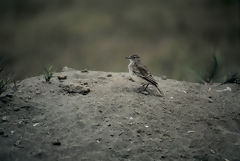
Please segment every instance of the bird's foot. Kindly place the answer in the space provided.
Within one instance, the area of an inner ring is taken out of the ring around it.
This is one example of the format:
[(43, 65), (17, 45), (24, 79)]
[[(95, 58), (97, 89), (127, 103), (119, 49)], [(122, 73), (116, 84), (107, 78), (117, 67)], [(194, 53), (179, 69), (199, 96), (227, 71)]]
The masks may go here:
[(149, 95), (151, 93), (146, 89), (148, 88), (144, 85), (140, 87), (137, 89), (137, 92), (145, 95)]

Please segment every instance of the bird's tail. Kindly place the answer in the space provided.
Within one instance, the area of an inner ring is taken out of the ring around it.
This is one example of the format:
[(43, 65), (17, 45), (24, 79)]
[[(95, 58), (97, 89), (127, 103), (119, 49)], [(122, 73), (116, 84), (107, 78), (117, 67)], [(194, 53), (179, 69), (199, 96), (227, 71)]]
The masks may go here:
[(164, 93), (159, 89), (158, 85), (154, 86), (156, 87), (158, 92), (161, 97), (165, 96), (164, 95)]

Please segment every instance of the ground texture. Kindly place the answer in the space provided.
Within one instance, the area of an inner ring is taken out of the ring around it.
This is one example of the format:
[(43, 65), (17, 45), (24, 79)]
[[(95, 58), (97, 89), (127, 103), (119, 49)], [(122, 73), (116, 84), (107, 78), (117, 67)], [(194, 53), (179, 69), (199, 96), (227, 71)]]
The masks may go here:
[[(89, 71), (80, 71), (64, 68), (63, 72), (55, 74), (50, 83), (45, 83), (42, 75), (26, 79), (17, 83), (17, 89), (8, 91), (2, 94), (0, 105), (0, 161), (29, 161), (33, 160), (56, 161), (126, 161), (164, 161), (179, 160), (186, 161), (190, 160), (197, 161), (240, 161), (240, 85), (228, 84), (220, 86), (212, 85), (204, 85), (167, 79), (163, 81), (160, 77), (155, 77), (166, 96), (159, 97), (156, 90), (150, 86), (147, 92), (139, 92), (139, 85), (130, 80), (127, 73), (112, 73)], [(61, 82), (57, 76), (61, 76)]]

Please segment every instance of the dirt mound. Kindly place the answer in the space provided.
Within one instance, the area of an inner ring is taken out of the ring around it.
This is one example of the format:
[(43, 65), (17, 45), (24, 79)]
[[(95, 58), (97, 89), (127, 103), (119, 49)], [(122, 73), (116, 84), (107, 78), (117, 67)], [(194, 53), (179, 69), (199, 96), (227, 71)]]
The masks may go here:
[(157, 91), (151, 86), (147, 92), (141, 93), (138, 89), (139, 85), (130, 80), (127, 73), (111, 73), (91, 71), (78, 71), (65, 68), (64, 72), (55, 74), (50, 84), (44, 82), (43, 76), (28, 78), (18, 83), (17, 92), (7, 91), (2, 97), (0, 103), (0, 161), (25, 160), (56, 160), (60, 161), (71, 160), (91, 161), (96, 160), (108, 161), (129, 160), (143, 161), (160, 160), (210, 160), (222, 160), (237, 161), (240, 157), (240, 86), (232, 84), (227, 84), (222, 86), (210, 85), (204, 85), (167, 79), (163, 81), (160, 77), (155, 77), (159, 84), (160, 89), (165, 93), (165, 97), (159, 97)]

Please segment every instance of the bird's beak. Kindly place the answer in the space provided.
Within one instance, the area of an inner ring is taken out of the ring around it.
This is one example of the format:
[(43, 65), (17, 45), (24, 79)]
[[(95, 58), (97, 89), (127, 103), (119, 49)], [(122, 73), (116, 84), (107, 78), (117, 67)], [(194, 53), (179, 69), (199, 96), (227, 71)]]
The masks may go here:
[(130, 56), (124, 58), (129, 59), (130, 59)]

